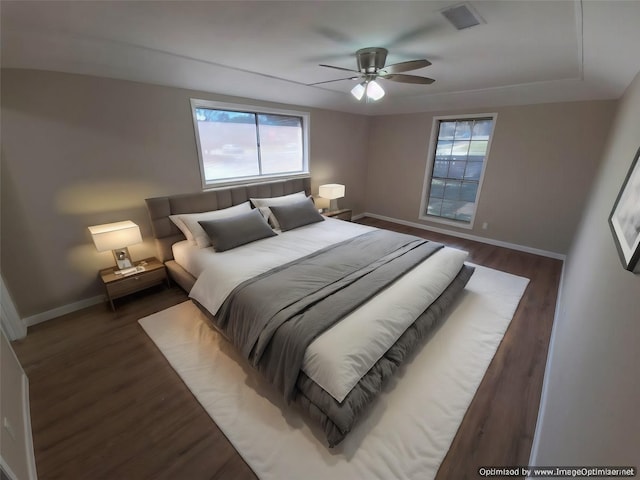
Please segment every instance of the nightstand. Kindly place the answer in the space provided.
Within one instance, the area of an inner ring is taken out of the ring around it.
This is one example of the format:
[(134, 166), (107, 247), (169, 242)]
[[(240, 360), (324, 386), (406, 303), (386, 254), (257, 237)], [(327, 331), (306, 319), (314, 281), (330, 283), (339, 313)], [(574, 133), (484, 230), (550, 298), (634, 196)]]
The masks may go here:
[(350, 209), (339, 209), (339, 210), (323, 212), (323, 215), (327, 217), (337, 218), (338, 219), (347, 221), (351, 221), (352, 217), (352, 210)]
[(166, 282), (169, 286), (169, 280), (165, 266), (157, 259), (152, 257), (135, 263), (135, 266), (141, 266), (145, 270), (127, 275), (115, 274), (113, 267), (101, 270), (99, 275), (105, 287), (112, 310), (116, 309), (112, 300), (123, 297), (161, 283)]

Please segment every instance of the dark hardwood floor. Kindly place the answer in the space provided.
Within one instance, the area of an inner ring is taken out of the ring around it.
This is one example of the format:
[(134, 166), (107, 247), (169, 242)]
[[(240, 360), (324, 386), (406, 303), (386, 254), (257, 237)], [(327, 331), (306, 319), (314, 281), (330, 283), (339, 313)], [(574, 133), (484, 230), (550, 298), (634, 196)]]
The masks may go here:
[[(41, 479), (254, 479), (254, 475), (137, 323), (138, 319), (186, 300), (187, 296), (180, 288), (159, 287), (116, 301), (117, 311), (113, 313), (106, 303), (98, 305), (31, 327), (27, 338), (12, 344), (29, 378), (32, 428), (38, 474)], [(366, 218), (362, 223), (413, 234), (469, 251), (471, 262), (527, 277), (531, 280), (509, 329), (480, 386), (438, 474), (438, 479), (476, 479), (479, 466), (527, 465), (534, 432), (562, 263), (557, 260)]]

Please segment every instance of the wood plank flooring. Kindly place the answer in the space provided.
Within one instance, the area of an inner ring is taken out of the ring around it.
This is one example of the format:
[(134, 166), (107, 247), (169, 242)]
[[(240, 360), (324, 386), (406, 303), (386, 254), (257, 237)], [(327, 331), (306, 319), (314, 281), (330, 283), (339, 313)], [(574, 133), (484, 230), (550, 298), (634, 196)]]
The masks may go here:
[[(196, 400), (138, 324), (138, 319), (186, 300), (187, 296), (180, 288), (159, 287), (116, 301), (117, 311), (113, 313), (106, 303), (75, 312), (30, 328), (27, 338), (12, 344), (29, 378), (32, 428), (39, 479), (252, 479), (256, 477)], [(509, 329), (480, 386), (438, 474), (438, 480), (476, 478), (479, 466), (527, 465), (533, 437), (562, 263), (557, 260), (366, 218), (361, 223), (413, 234), (469, 251), (472, 262), (527, 277), (531, 280)]]

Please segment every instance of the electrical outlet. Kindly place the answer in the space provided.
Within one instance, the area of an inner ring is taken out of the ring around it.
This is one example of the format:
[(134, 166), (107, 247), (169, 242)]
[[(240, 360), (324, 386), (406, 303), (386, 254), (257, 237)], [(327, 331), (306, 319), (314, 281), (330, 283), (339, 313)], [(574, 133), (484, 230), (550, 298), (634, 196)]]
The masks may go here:
[(12, 438), (14, 440), (16, 439), (15, 432), (10, 422), (7, 417), (3, 417), (3, 426)]
[(489, 225), (488, 222), (484, 222), (482, 225), (482, 229), (485, 230), (487, 230)]

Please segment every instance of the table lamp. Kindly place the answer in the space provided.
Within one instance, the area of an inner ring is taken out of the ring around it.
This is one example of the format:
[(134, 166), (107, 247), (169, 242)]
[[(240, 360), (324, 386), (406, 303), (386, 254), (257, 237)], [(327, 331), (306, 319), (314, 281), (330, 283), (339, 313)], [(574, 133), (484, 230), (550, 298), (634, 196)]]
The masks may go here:
[(340, 184), (327, 184), (319, 186), (319, 197), (331, 200), (329, 210), (334, 211), (338, 209), (337, 203), (337, 199), (345, 196), (345, 186)]
[(124, 221), (114, 223), (98, 225), (88, 227), (93, 239), (96, 249), (100, 252), (112, 250), (117, 266), (117, 270), (121, 271), (133, 267), (130, 254), (127, 247), (134, 244), (141, 243), (142, 239), (139, 227), (133, 221)]

